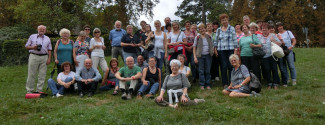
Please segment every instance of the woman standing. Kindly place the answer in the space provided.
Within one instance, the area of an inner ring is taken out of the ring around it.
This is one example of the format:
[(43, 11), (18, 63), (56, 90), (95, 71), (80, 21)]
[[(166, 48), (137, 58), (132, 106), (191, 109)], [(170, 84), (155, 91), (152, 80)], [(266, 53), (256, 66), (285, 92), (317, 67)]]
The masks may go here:
[(93, 64), (92, 67), (96, 70), (99, 64), (103, 72), (108, 68), (106, 60), (105, 61), (104, 51), (106, 48), (106, 46), (104, 44), (104, 40), (101, 36), (100, 38), (101, 32), (99, 28), (95, 28), (93, 31), (93, 33), (95, 37), (90, 40), (90, 46), (91, 56)]
[(244, 36), (239, 40), (240, 52), (240, 56), (242, 64), (246, 66), (247, 67), (249, 71), (251, 71), (261, 80), (260, 68), (259, 63), (259, 59), (253, 56), (253, 52), (252, 48), (261, 47), (262, 47), (261, 43), (257, 37), (256, 35), (253, 35), (249, 32), (248, 25), (245, 24), (241, 26), (241, 30), (244, 32)]
[(141, 79), (142, 83), (143, 83), (138, 91), (137, 99), (142, 99), (142, 95), (150, 88), (150, 90), (148, 94), (145, 96), (148, 98), (154, 98), (154, 95), (157, 91), (159, 87), (160, 90), (161, 86), (161, 70), (155, 66), (157, 61), (155, 57), (150, 57), (149, 60), (149, 66), (143, 69), (143, 74)]
[(127, 34), (124, 35), (121, 40), (121, 45), (123, 48), (123, 52), (124, 62), (126, 62), (126, 58), (130, 56), (131, 56), (134, 58), (134, 62), (136, 65), (137, 61), (137, 56), (140, 54), (139, 47), (142, 45), (139, 38), (136, 36), (132, 35), (133, 30), (133, 26), (132, 25), (128, 25), (126, 28), (127, 30)]
[(57, 65), (57, 73), (60, 74), (58, 73), (62, 72), (61, 65), (63, 62), (70, 62), (68, 63), (73, 64), (73, 46), (74, 42), (73, 41), (69, 39), (70, 35), (70, 31), (68, 29), (65, 28), (61, 29), (59, 35), (60, 33), (61, 39), (57, 41), (54, 50), (54, 54), (55, 62)]
[[(294, 63), (294, 54), (293, 49), (296, 44), (296, 40), (294, 36), (291, 31), (288, 31), (284, 29), (284, 27), (283, 23), (279, 22), (277, 24), (276, 22), (277, 28), (279, 32), (278, 34), (281, 35), (284, 41), (285, 45), (289, 49), (289, 53), (285, 58), (283, 62), (284, 65), (283, 69), (285, 69), (286, 74), (285, 74), (287, 77), (287, 79), (289, 75), (287, 69), (287, 65), (289, 68), (292, 81), (292, 85), (296, 85), (296, 71)], [(287, 84), (283, 85), (286, 86), (286, 85)]]
[(198, 63), (199, 67), (199, 73), (200, 85), (202, 90), (203, 90), (205, 86), (207, 89), (211, 89), (210, 86), (210, 82), (211, 78), (210, 71), (213, 53), (214, 52), (213, 45), (211, 37), (207, 34), (206, 33), (205, 26), (204, 24), (200, 24), (199, 27), (200, 35), (195, 39), (194, 44), (193, 52), (194, 58), (195, 63)]
[(76, 67), (76, 71), (77, 71), (83, 68), (84, 66), (84, 61), (85, 59), (89, 59), (89, 54), (88, 56), (89, 48), (89, 43), (85, 41), (86, 37), (87, 37), (85, 32), (84, 31), (80, 31), (79, 35), (77, 39), (78, 39), (74, 44), (73, 49), (73, 53), (74, 63)]
[[(168, 36), (168, 41), (167, 46), (165, 52), (169, 52), (167, 51), (169, 50), (173, 51), (173, 53), (169, 53), (168, 57), (168, 61), (173, 60), (171, 59), (176, 59), (179, 54), (181, 54), (185, 55), (185, 49), (184, 45), (188, 44), (187, 43), (187, 40), (185, 34), (180, 30), (180, 26), (178, 22), (173, 22), (172, 24), (173, 30)], [(167, 71), (170, 71), (170, 68), (166, 68), (169, 70)], [(169, 73), (171, 72), (167, 72)]]
[(189, 66), (189, 62), (191, 66), (192, 76), (192, 80), (195, 84), (196, 80), (197, 70), (195, 62), (194, 63), (193, 48), (194, 40), (197, 34), (196, 33), (196, 32), (191, 30), (191, 25), (190, 21), (186, 21), (185, 24), (186, 31), (185, 29), (184, 34), (185, 34), (187, 41), (187, 45), (185, 45), (187, 61), (185, 61), (185, 65), (188, 66)]
[[(263, 48), (266, 53), (261, 62), (262, 62), (262, 69), (265, 74), (266, 79), (268, 84), (268, 88), (271, 89), (273, 86), (275, 90), (277, 87), (280, 81), (279, 79), (277, 67), (277, 63), (276, 62), (272, 56), (271, 47), (271, 42), (272, 42), (279, 45), (281, 44), (279, 39), (277, 38), (275, 34), (270, 34), (269, 31), (269, 25), (267, 24), (262, 24), (261, 26), (262, 30), (262, 34), (258, 34), (258, 38), (259, 38), (263, 46)], [(271, 79), (271, 73), (273, 77), (273, 82)]]
[(157, 62), (157, 67), (162, 71), (163, 64), (164, 62), (164, 58), (167, 58), (167, 52), (163, 51), (166, 49), (167, 35), (165, 32), (161, 31), (161, 22), (159, 20), (155, 20), (154, 23), (156, 29), (155, 31), (150, 33), (148, 39), (147, 37), (146, 42), (150, 40), (152, 38), (154, 38), (154, 46), (155, 46), (153, 50), (154, 54), (153, 54), (155, 58), (156, 56)]
[(241, 39), (244, 35), (244, 34), (241, 29), (241, 25), (239, 24), (235, 24), (235, 27), (236, 37), (239, 44), (240, 37)]
[[(206, 33), (204, 34), (210, 35), (208, 36), (212, 37), (213, 31), (213, 27), (212, 23), (208, 23), (206, 29)], [(200, 30), (200, 29), (199, 28), (199, 30)]]
[(238, 43), (236, 39), (236, 35), (234, 27), (233, 28), (230, 24), (229, 26), (229, 16), (226, 14), (221, 14), (219, 17), (220, 20), (222, 25), (221, 27), (217, 29), (217, 38), (215, 43), (217, 43), (215, 50), (216, 55), (219, 56), (221, 63), (221, 71), (222, 81), (224, 88), (227, 88), (229, 84), (229, 81), (231, 77), (232, 76), (228, 75), (232, 71), (232, 67), (229, 61), (227, 61), (227, 60), (231, 54), (237, 53)]
[[(154, 55), (154, 51), (153, 50), (147, 51), (149, 50), (143, 50), (147, 48), (144, 47), (146, 46), (150, 39), (154, 39), (154, 37), (149, 37), (152, 32), (151, 28), (152, 27), (148, 24), (145, 25), (145, 30), (146, 32), (142, 35), (140, 41), (141, 39), (141, 48), (140, 46), (142, 53), (142, 54), (145, 60), (148, 60), (148, 57), (152, 57)], [(146, 52), (143, 52), (144, 51)]]
[(116, 58), (112, 58), (109, 65), (110, 65), (110, 68), (107, 68), (104, 75), (102, 82), (102, 87), (98, 88), (103, 91), (110, 90), (111, 88), (115, 88), (113, 94), (113, 95), (117, 95), (118, 93), (118, 89), (119, 81), (115, 76), (115, 75), (119, 70), (118, 64), (118, 60)]

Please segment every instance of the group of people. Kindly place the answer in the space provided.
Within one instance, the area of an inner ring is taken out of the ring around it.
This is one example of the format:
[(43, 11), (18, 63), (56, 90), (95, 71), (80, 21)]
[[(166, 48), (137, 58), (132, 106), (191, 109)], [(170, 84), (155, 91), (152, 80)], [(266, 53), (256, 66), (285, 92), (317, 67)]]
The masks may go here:
[[(56, 43), (54, 49), (54, 56), (58, 71), (57, 83), (52, 79), (48, 79), (48, 85), (52, 92), (53, 96), (59, 97), (63, 95), (66, 89), (78, 90), (80, 98), (85, 95), (86, 90), (89, 90), (88, 97), (94, 96), (98, 84), (101, 80), (101, 87), (98, 89), (104, 91), (113, 89), (113, 95), (117, 95), (120, 91), (123, 99), (131, 99), (133, 94), (137, 94), (136, 98), (141, 99), (144, 97), (151, 98), (160, 90), (160, 94), (155, 99), (156, 104), (174, 107), (178, 107), (179, 98), (185, 104), (196, 104), (205, 100), (197, 99), (192, 100), (188, 97), (187, 90), (191, 85), (190, 81), (195, 84), (198, 77), (201, 90), (211, 89), (211, 80), (219, 80), (219, 66), (221, 71), (221, 78), (224, 89), (221, 93), (234, 97), (238, 97), (255, 96), (259, 94), (249, 89), (248, 85), (251, 79), (250, 72), (254, 73), (261, 81), (262, 76), (266, 81), (269, 89), (273, 88), (277, 90), (280, 80), (277, 67), (279, 66), (281, 73), (282, 84), (286, 87), (288, 82), (288, 76), (287, 65), (289, 68), (293, 86), (296, 84), (296, 71), (294, 65), (294, 55), (292, 50), (296, 42), (295, 38), (291, 32), (284, 29), (284, 25), (280, 22), (275, 26), (262, 21), (251, 22), (248, 16), (243, 16), (243, 24), (236, 24), (234, 27), (229, 24), (229, 17), (226, 13), (219, 16), (221, 27), (217, 22), (197, 25), (185, 20), (185, 30), (181, 31), (181, 25), (177, 22), (171, 22), (169, 17), (164, 18), (165, 26), (162, 26), (159, 20), (154, 21), (155, 30), (152, 30), (150, 25), (143, 21), (140, 22), (141, 28), (133, 35), (133, 25), (127, 25), (126, 30), (122, 29), (122, 22), (118, 21), (115, 22), (115, 29), (111, 30), (109, 34), (109, 41), (112, 48), (112, 58), (108, 65), (105, 59), (104, 51), (106, 48), (104, 40), (101, 36), (101, 31), (98, 27), (93, 29), (93, 39), (89, 36), (91, 29), (87, 24), (80, 32), (76, 41), (69, 39), (71, 34), (69, 30), (64, 28), (59, 32), (60, 38)], [(28, 76), (26, 84), (27, 94), (34, 91), (35, 76), (38, 71), (38, 80), (36, 92), (41, 92), (45, 81), (47, 66), (51, 61), (51, 54), (52, 48), (50, 39), (45, 34), (46, 28), (44, 25), (38, 26), (38, 34), (31, 35), (25, 46), (29, 51)], [(277, 59), (272, 56), (271, 49), (271, 42), (281, 46), (286, 46), (289, 50), (289, 54), (282, 58)], [(264, 57), (260, 58), (253, 55), (253, 48), (262, 48), (266, 53)], [(121, 56), (125, 66), (119, 68), (118, 59)], [(99, 66), (104, 73), (103, 76), (98, 72)], [(169, 98), (162, 97), (166, 91)], [(193, 78), (188, 80), (191, 73)], [(275, 27), (278, 31), (278, 34), (275, 33)], [(166, 72), (162, 72), (164, 66)], [(162, 80), (165, 73), (166, 75), (163, 81)]]

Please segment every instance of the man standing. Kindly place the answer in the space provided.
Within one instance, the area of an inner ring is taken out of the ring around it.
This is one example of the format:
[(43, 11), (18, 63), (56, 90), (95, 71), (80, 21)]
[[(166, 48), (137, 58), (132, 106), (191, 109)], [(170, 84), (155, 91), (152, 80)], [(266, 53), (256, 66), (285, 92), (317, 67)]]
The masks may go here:
[(37, 29), (38, 29), (38, 34), (34, 34), (30, 36), (25, 46), (26, 49), (29, 50), (28, 70), (28, 76), (26, 84), (27, 93), (32, 93), (34, 90), (35, 77), (38, 71), (38, 80), (37, 85), (36, 92), (42, 92), (43, 87), (46, 75), (47, 67), (48, 63), (49, 65), (51, 61), (51, 51), (52, 49), (51, 42), (48, 36), (45, 35), (46, 29), (47, 28), (43, 25), (39, 25)]
[[(142, 76), (141, 70), (138, 66), (134, 66), (134, 58), (130, 56), (126, 58), (126, 62), (127, 66), (122, 67), (115, 75), (118, 80), (119, 78), (120, 89), (122, 93), (122, 97), (121, 98), (125, 100), (127, 99), (131, 99), (133, 97), (131, 96), (134, 90), (137, 83), (138, 83), (138, 79)], [(128, 94), (126, 92), (126, 84), (129, 85)]]
[(121, 22), (117, 20), (115, 23), (115, 29), (111, 30), (109, 35), (109, 39), (112, 47), (112, 58), (114, 58), (118, 59), (119, 54), (124, 60), (123, 56), (121, 44), (121, 40), (122, 38), (126, 33), (126, 31), (125, 30), (121, 28), (122, 24)]
[[(167, 16), (164, 20), (165, 24), (166, 25), (170, 23), (171, 23), (171, 19), (168, 17)], [(165, 26), (162, 26), (161, 29), (162, 31), (167, 32), (168, 32), (168, 31)]]
[(101, 78), (101, 76), (99, 72), (96, 68), (92, 68), (92, 60), (90, 59), (86, 59), (84, 62), (84, 67), (76, 72), (75, 78), (77, 82), (78, 88), (79, 94), (80, 92), (80, 97), (83, 97), (84, 95), (84, 91), (87, 89), (89, 89), (89, 92), (88, 97), (89, 97), (93, 96), (96, 89), (97, 89), (97, 85), (99, 81)]
[(146, 22), (142, 20), (140, 23), (141, 29), (140, 29), (133, 35), (137, 36), (141, 41), (142, 36), (146, 33), (145, 27), (146, 28), (147, 23)]
[(249, 25), (251, 23), (250, 20), (250, 19), (248, 15), (244, 15), (246, 16), (243, 16), (243, 24)]

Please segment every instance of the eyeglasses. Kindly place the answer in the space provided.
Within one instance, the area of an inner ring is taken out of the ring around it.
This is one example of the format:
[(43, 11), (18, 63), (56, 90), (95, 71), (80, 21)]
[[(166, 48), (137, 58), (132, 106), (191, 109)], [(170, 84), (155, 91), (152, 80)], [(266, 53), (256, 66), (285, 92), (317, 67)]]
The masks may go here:
[(86, 30), (90, 30), (88, 27), (87, 29), (83, 29)]
[(101, 33), (99, 32), (93, 32), (96, 34), (97, 33)]
[(231, 62), (236, 62), (238, 60), (231, 60)]

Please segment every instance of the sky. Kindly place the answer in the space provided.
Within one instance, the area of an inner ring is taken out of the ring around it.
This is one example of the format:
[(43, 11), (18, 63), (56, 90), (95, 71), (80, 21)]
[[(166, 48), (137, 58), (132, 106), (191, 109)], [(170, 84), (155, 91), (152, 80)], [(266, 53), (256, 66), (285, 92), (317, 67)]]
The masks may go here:
[(153, 9), (154, 16), (153, 16), (152, 20), (150, 20), (145, 16), (144, 15), (139, 18), (137, 25), (140, 26), (140, 21), (144, 20), (145, 21), (150, 24), (153, 30), (154, 30), (154, 21), (159, 19), (162, 24), (163, 27), (165, 25), (164, 20), (165, 17), (170, 17), (172, 21), (175, 20), (181, 20), (181, 18), (173, 14), (177, 11), (177, 6), (179, 6), (182, 2), (184, 0), (160, 0), (160, 1)]

